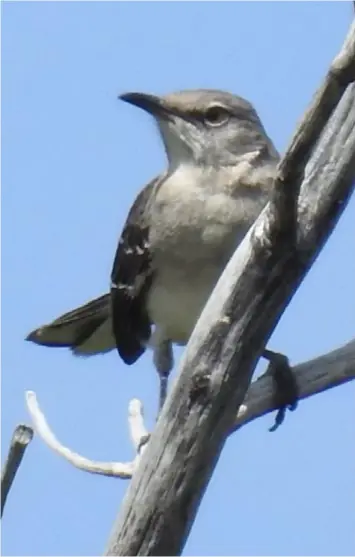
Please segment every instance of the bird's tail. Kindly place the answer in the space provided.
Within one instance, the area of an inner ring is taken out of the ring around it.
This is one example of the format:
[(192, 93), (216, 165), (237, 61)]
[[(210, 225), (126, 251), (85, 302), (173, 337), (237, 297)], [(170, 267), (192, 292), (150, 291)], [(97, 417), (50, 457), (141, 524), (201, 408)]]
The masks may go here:
[(91, 301), (80, 307), (62, 315), (49, 324), (40, 327), (29, 334), (25, 339), (37, 344), (52, 347), (69, 347), (75, 355), (88, 356), (107, 352), (115, 348), (115, 341), (112, 331), (110, 295), (106, 294)]

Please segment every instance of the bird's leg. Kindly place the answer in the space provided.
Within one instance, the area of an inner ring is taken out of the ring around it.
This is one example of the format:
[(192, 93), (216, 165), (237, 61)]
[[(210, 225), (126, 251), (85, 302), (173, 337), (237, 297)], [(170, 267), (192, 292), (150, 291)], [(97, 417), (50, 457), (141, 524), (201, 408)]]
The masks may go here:
[(169, 375), (173, 367), (173, 355), (172, 344), (170, 340), (164, 340), (158, 344), (155, 348), (154, 353), (154, 363), (159, 376), (160, 386), (159, 396), (159, 400), (158, 417), (166, 399), (167, 394), (168, 382)]
[(274, 431), (281, 425), (284, 420), (287, 408), (292, 411), (296, 409), (299, 395), (299, 391), (295, 375), (292, 370), (288, 359), (285, 355), (265, 349), (261, 355), (270, 362), (266, 373), (271, 373), (275, 386), (275, 391), (274, 395), (275, 405), (279, 408), (276, 416), (274, 425), (270, 429), (270, 431)]
[(158, 417), (160, 413), (165, 401), (167, 396), (168, 380), (168, 374), (162, 373), (160, 373), (159, 375), (160, 385), (159, 396), (159, 400)]

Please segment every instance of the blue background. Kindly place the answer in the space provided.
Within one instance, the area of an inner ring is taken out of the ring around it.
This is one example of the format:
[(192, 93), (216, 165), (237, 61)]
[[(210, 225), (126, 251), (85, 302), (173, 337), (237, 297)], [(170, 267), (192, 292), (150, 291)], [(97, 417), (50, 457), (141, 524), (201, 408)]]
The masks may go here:
[[(128, 400), (137, 396), (144, 402), (148, 425), (153, 426), (157, 403), (157, 379), (148, 353), (132, 368), (124, 367), (115, 353), (91, 359), (74, 359), (68, 351), (45, 349), (23, 341), (28, 331), (106, 291), (117, 239), (131, 203), (141, 186), (165, 167), (165, 157), (153, 123), (146, 114), (117, 100), (118, 93), (133, 90), (164, 94), (178, 89), (208, 87), (227, 89), (250, 99), (256, 106), (268, 132), (281, 152), (285, 149), (298, 122), (343, 41), (353, 16), (352, 3), (115, 3), (33, 2), (3, 4), (2, 171), (2, 264), (2, 451), (6, 451), (15, 424), (29, 420), (24, 403), (24, 390), (33, 389), (59, 440), (82, 454), (98, 460), (131, 460), (132, 454), (127, 425)], [(354, 453), (354, 385), (348, 384), (303, 402), (276, 434), (268, 433), (272, 415), (256, 421), (230, 437), (204, 498), (184, 552), (195, 555), (353, 555), (355, 510)], [(2, 550), (4, 555), (101, 555), (128, 482), (90, 475), (73, 468), (36, 438), (28, 449), (4, 512)], [(278, 325), (268, 347), (285, 352), (295, 364), (340, 346), (354, 336), (355, 260), (353, 255), (355, 226), (353, 198), (335, 232)]]

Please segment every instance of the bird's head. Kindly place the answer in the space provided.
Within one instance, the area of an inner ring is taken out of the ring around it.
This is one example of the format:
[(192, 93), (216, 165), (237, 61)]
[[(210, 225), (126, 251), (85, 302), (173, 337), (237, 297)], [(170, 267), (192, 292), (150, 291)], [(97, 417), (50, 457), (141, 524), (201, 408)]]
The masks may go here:
[(133, 92), (121, 95), (120, 99), (136, 106), (150, 113), (156, 119), (165, 147), (170, 167), (175, 167), (183, 163), (189, 163), (207, 166), (226, 166), (238, 164), (246, 155), (259, 152), (269, 159), (278, 156), (272, 143), (265, 131), (254, 107), (246, 100), (230, 93), (217, 90), (186, 90), (160, 97), (149, 94)]

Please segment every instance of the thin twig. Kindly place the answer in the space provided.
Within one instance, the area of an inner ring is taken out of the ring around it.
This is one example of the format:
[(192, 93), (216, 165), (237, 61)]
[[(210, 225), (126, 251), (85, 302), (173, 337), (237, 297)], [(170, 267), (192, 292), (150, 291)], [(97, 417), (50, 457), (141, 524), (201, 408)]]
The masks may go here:
[(8, 455), (2, 471), (1, 484), (1, 515), (2, 517), (8, 494), (11, 488), (17, 472), (23, 458), (26, 449), (33, 437), (33, 429), (25, 424), (19, 424), (15, 429), (11, 441)]
[(48, 447), (64, 458), (75, 467), (87, 472), (109, 476), (118, 477), (122, 479), (130, 479), (135, 470), (149, 436), (144, 425), (143, 416), (143, 407), (140, 401), (135, 399), (130, 402), (129, 409), (129, 425), (132, 441), (137, 454), (133, 461), (125, 463), (117, 462), (104, 462), (91, 460), (71, 450), (60, 443), (50, 428), (42, 411), (41, 410), (37, 401), (36, 394), (32, 391), (26, 391), (26, 403), (32, 419), (36, 433), (41, 437)]

